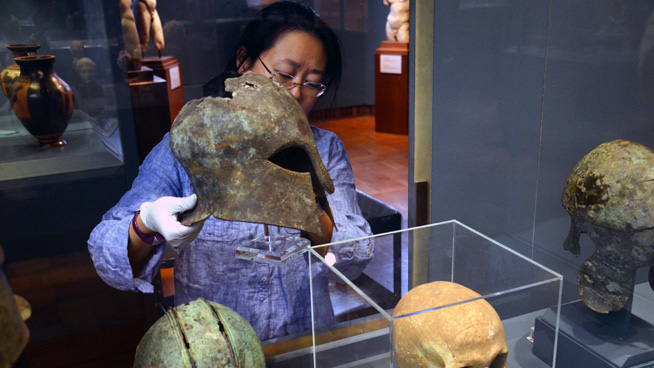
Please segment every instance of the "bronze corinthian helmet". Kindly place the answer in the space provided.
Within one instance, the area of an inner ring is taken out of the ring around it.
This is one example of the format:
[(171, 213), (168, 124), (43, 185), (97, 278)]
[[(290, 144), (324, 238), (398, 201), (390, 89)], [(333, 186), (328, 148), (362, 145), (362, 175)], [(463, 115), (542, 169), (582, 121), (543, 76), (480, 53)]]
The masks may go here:
[(198, 203), (195, 209), (183, 218), (183, 223), (188, 224), (206, 219), (211, 215), (223, 220), (261, 223), (299, 229), (322, 237), (322, 230), (319, 220), (321, 210), (317, 202), (331, 215), (327, 207), (326, 193), (333, 193), (334, 189), (331, 179), (318, 153), (314, 137), (303, 110), (286, 89), (263, 75), (248, 72), (237, 78), (226, 79), (225, 89), (232, 94), (232, 98), (206, 97), (202, 99), (189, 101), (179, 113), (170, 131), (170, 145), (174, 155), (186, 170), (198, 198)]
[(623, 140), (617, 140), (600, 145), (581, 159), (568, 177), (562, 197), (563, 206), (571, 216), (571, 227), (563, 248), (576, 255), (580, 254), (580, 233), (586, 233), (595, 244), (596, 252), (584, 262), (578, 275), (578, 288), (581, 298), (588, 307), (597, 312), (606, 313), (622, 309), (632, 295), (636, 269), (647, 266), (654, 266), (654, 151), (637, 143)]

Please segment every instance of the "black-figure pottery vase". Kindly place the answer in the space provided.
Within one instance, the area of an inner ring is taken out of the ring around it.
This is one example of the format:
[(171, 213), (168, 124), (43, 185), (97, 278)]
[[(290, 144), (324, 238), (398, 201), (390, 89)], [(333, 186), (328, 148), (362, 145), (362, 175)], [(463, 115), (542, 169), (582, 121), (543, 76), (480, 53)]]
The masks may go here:
[(28, 132), (38, 140), (42, 149), (62, 146), (67, 143), (60, 138), (67, 127), (73, 112), (73, 93), (68, 84), (56, 75), (52, 69), (56, 58), (51, 55), (19, 56), (16, 61), (20, 68), (21, 74), (17, 81), (13, 84), (9, 97), (12, 108), (14, 112)]
[(11, 44), (6, 46), (13, 54), (14, 63), (4, 68), (0, 74), (0, 84), (4, 93), (8, 98), (13, 84), (18, 78), (20, 74), (20, 67), (15, 62), (15, 58), (23, 56), (36, 55), (37, 50), (40, 48), (40, 44)]

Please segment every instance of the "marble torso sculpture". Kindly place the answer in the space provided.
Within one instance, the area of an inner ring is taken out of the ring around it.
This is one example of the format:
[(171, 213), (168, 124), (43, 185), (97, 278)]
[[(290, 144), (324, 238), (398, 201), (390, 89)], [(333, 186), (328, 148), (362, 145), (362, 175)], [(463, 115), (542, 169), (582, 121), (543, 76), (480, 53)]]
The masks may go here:
[(409, 0), (384, 0), (384, 5), (390, 5), (390, 10), (387, 18), (386, 27), (386, 33), (388, 41), (407, 43), (409, 42), (409, 19), (410, 15), (409, 10), (410, 4)]

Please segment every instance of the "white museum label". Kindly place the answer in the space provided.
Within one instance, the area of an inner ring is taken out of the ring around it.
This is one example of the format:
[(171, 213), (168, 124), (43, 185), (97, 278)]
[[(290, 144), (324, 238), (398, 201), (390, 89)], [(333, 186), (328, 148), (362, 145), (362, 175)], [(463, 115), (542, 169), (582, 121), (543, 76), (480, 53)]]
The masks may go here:
[(402, 74), (402, 55), (392, 54), (380, 54), (380, 72), (388, 74)]
[(180, 87), (180, 77), (179, 66), (174, 66), (169, 69), (170, 75), (170, 89), (173, 90), (179, 87)]

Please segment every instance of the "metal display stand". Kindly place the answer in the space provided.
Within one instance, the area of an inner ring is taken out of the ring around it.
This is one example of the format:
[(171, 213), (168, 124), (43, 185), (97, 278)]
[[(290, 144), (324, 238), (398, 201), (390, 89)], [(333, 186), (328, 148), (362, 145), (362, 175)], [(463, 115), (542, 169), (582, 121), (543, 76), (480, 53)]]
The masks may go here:
[(265, 235), (258, 237), (243, 245), (238, 247), (235, 252), (236, 258), (271, 264), (283, 264), (287, 261), (291, 260), (303, 253), (307, 251), (310, 246), (310, 242), (308, 239), (296, 237), (278, 236)]

